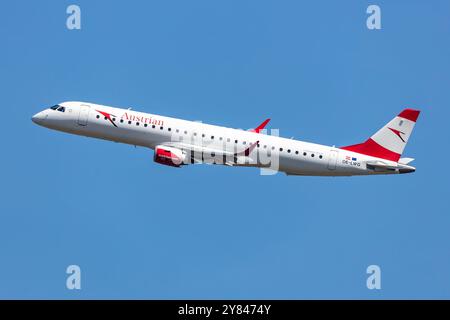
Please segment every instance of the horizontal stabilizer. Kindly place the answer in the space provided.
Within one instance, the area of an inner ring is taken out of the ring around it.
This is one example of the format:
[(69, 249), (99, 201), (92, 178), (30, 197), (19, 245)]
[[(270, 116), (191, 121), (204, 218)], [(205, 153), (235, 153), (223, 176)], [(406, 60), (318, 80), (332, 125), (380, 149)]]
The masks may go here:
[(405, 164), (406, 165), (415, 160), (414, 158), (400, 158), (398, 162), (401, 164)]
[(414, 172), (415, 168), (411, 166), (404, 164), (399, 163), (392, 165), (393, 164), (388, 164), (382, 161), (367, 161), (366, 164), (367, 168), (376, 171), (380, 172), (393, 171), (398, 171), (398, 173), (405, 173)]

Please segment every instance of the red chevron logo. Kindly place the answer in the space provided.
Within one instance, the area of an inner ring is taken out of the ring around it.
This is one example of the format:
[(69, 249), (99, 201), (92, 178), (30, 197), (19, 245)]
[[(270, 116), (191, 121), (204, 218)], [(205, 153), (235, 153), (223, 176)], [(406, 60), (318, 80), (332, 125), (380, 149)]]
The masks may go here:
[(113, 115), (103, 111), (97, 110), (95, 110), (101, 114), (108, 120), (113, 124), (113, 126), (117, 127), (117, 126), (112, 119), (113, 116), (114, 118), (117, 117)]
[(405, 141), (401, 135), (402, 134), (404, 135), (405, 133), (395, 129), (387, 127), (389, 128), (387, 129), (389, 129), (401, 139), (403, 143), (404, 142), (405, 144)]

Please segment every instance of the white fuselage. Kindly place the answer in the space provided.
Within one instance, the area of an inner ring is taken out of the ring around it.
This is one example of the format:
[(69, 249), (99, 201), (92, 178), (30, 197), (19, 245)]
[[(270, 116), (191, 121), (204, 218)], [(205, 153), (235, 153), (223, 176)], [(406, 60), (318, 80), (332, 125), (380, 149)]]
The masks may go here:
[[(186, 152), (193, 148), (201, 153), (208, 153), (208, 157), (196, 154), (196, 164), (205, 158), (211, 159), (211, 149), (214, 157), (222, 159), (221, 151), (228, 154), (233, 153), (243, 153), (249, 146), (258, 142), (258, 146), (247, 157), (254, 160), (247, 163), (235, 163), (230, 165), (246, 165), (256, 167), (270, 168), (291, 175), (345, 176), (356, 175), (381, 174), (394, 174), (400, 171), (393, 169), (375, 170), (366, 165), (367, 162), (381, 161), (385, 164), (391, 166), (398, 166), (398, 163), (328, 146), (311, 143), (243, 130), (229, 128), (145, 113), (127, 109), (116, 108), (84, 102), (65, 102), (57, 105), (61, 110), (57, 108), (44, 110), (34, 116), (33, 121), (41, 126), (69, 133), (151, 148), (152, 149), (160, 145), (178, 148)], [(276, 161), (262, 163), (257, 153), (269, 154), (272, 161), (276, 156)]]

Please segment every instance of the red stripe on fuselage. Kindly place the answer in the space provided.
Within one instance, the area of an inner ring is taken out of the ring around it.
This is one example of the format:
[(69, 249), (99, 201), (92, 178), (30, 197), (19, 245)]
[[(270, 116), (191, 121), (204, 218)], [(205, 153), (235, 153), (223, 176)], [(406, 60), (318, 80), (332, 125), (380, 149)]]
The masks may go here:
[(396, 153), (387, 149), (383, 147), (373, 140), (370, 137), (366, 142), (359, 144), (349, 146), (341, 147), (340, 149), (346, 150), (362, 154), (380, 158), (397, 162), (400, 158), (401, 154)]

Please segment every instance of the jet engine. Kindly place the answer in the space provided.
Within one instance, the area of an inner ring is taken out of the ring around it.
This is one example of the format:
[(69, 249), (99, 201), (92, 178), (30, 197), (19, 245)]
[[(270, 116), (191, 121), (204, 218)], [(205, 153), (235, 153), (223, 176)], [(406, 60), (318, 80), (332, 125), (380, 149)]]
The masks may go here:
[(184, 162), (186, 158), (186, 154), (181, 150), (177, 148), (159, 145), (155, 147), (154, 157), (154, 161), (157, 163), (161, 164), (175, 167), (179, 167), (184, 164)]

